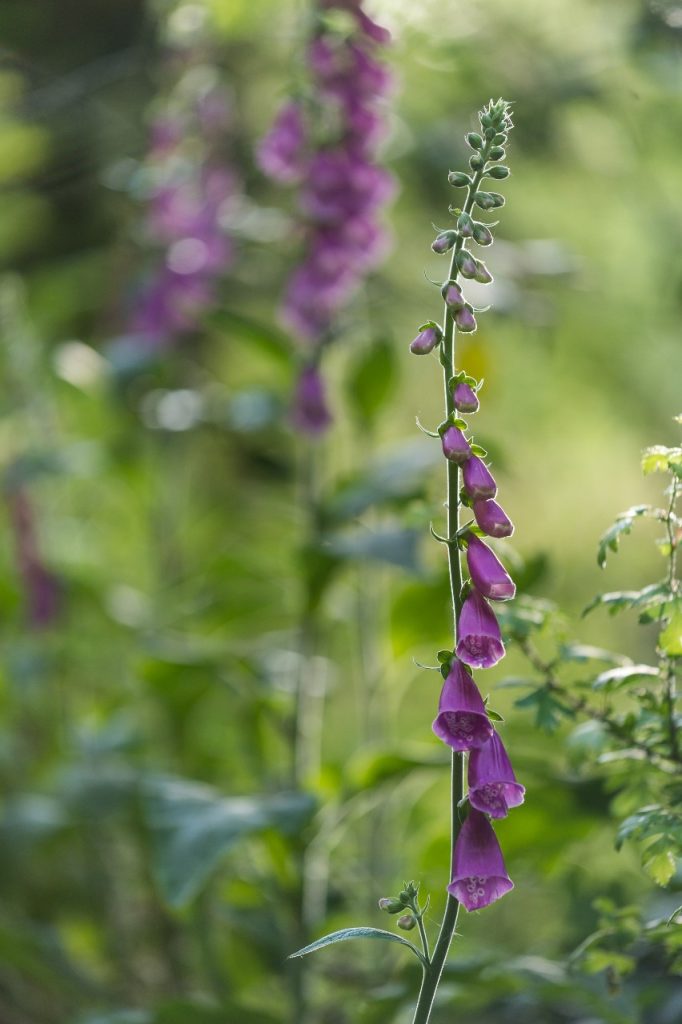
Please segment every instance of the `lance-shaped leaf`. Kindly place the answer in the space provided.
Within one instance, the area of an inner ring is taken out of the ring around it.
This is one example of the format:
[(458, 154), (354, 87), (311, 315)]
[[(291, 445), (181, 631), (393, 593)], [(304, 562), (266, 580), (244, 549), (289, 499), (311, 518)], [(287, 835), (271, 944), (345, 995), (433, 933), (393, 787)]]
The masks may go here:
[(659, 668), (643, 664), (621, 666), (603, 672), (594, 680), (593, 689), (598, 690), (612, 690), (617, 689), (629, 683), (633, 680), (648, 677), (659, 677)]
[(227, 852), (242, 838), (270, 828), (276, 828), (285, 834), (295, 834), (308, 821), (314, 809), (313, 797), (304, 793), (281, 793), (270, 796), (226, 797), (211, 787), (195, 782), (169, 777), (157, 777), (146, 783), (143, 798), (144, 815), (151, 832), (155, 876), (161, 892), (172, 907), (183, 907), (196, 896)]
[(604, 569), (607, 559), (607, 549), (617, 553), (621, 535), (630, 533), (635, 519), (649, 514), (653, 514), (655, 510), (648, 505), (635, 506), (619, 515), (615, 521), (603, 534), (599, 542), (597, 560), (600, 567)]
[(424, 965), (425, 960), (419, 949), (406, 939), (397, 934), (380, 929), (369, 927), (354, 927), (332, 932), (290, 955), (290, 959), (303, 957), (327, 946), (341, 942), (357, 939), (384, 940), (407, 946)]

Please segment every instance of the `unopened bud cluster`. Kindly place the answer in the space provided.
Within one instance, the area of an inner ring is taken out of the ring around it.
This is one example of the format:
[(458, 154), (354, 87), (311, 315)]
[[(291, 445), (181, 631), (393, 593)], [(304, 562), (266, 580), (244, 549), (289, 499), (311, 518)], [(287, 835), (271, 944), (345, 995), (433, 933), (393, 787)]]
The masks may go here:
[[(481, 190), (481, 185), (485, 178), (500, 181), (509, 176), (509, 168), (501, 162), (505, 156), (505, 147), (512, 124), (508, 106), (503, 100), (489, 105), (480, 115), (481, 132), (467, 133), (466, 140), (473, 153), (469, 160), (470, 172), (458, 171), (450, 172), (448, 179), (453, 188), (467, 188), (467, 197), (463, 208), (453, 206), (449, 210), (456, 219), (455, 227), (440, 232), (432, 244), (433, 251), (440, 255), (454, 250), (449, 278), (443, 284), (441, 293), (459, 331), (471, 333), (477, 329), (476, 310), (465, 298), (461, 287), (457, 283), (458, 276), (484, 284), (492, 283), (493, 278), (485, 263), (467, 248), (471, 241), (482, 248), (493, 244), (492, 226), (477, 219), (477, 210), (485, 212), (504, 206), (504, 197), (497, 192)], [(443, 336), (430, 335), (430, 346), (420, 341), (424, 328), (410, 346), (413, 354), (427, 354), (441, 342)]]
[(407, 931), (412, 930), (423, 915), (426, 909), (421, 907), (418, 900), (419, 885), (412, 882), (407, 882), (397, 897), (384, 897), (378, 900), (378, 908), (391, 915), (401, 914), (396, 923), (400, 928)]

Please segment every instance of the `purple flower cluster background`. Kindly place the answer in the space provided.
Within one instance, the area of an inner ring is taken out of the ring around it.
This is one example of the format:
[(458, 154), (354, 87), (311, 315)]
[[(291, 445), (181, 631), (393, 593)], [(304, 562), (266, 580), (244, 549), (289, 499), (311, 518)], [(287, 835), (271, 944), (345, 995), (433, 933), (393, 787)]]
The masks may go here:
[[(389, 34), (366, 15), (360, 3), (353, 0), (325, 0), (317, 5), (315, 26), (305, 53), (309, 87), (300, 97), (286, 100), (258, 151), (259, 166), (273, 180), (298, 187), (298, 205), (303, 245), (302, 261), (290, 277), (280, 311), (283, 323), (306, 347), (305, 364), (295, 397), (294, 422), (301, 430), (314, 434), (323, 431), (330, 419), (318, 366), (322, 347), (333, 338), (337, 320), (365, 277), (378, 266), (388, 250), (388, 237), (380, 222), (380, 212), (395, 190), (392, 176), (377, 163), (377, 149), (386, 129), (381, 104), (392, 87), (391, 75), (378, 58), (380, 50), (389, 42)], [(351, 20), (350, 32), (341, 32), (328, 15), (342, 10)]]

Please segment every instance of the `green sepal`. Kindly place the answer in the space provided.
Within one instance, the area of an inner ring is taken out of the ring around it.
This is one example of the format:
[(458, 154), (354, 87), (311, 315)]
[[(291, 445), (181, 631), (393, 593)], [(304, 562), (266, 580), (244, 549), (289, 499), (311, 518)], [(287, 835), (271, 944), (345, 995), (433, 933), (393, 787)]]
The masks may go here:
[(492, 721), (497, 722), (504, 722), (504, 718), (498, 713), (494, 711), (486, 706), (486, 712), (488, 716)]
[(467, 508), (471, 508), (472, 504), (471, 500), (466, 490), (462, 487), (459, 494), (459, 502), (462, 506)]
[(450, 650), (441, 650), (437, 652), (437, 659), (441, 664), (450, 663), (454, 656), (454, 652)]
[(433, 320), (429, 320), (418, 327), (418, 332), (428, 329), (433, 329), (437, 331), (439, 336), (439, 344), (443, 337), (443, 333), (441, 325)]
[(485, 458), (489, 455), (486, 449), (479, 445), (474, 443), (470, 446), (472, 453), (476, 456), (480, 458)]

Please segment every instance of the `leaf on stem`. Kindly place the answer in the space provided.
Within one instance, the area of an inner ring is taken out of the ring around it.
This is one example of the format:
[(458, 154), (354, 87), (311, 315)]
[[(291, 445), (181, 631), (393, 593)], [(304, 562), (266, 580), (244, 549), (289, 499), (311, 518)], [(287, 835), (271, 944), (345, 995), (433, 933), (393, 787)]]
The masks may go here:
[(300, 958), (332, 944), (357, 939), (383, 940), (398, 943), (407, 947), (412, 951), (422, 964), (426, 964), (425, 958), (416, 946), (400, 935), (380, 929), (368, 927), (354, 927), (337, 931), (329, 934), (290, 955), (289, 959)]

